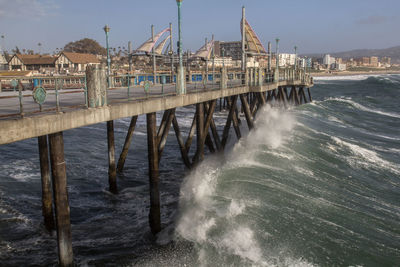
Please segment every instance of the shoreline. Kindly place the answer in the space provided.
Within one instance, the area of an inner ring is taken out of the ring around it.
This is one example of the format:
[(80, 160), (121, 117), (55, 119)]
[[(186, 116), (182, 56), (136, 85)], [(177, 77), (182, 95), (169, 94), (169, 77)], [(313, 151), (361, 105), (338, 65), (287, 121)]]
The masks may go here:
[(341, 72), (323, 73), (311, 73), (310, 75), (313, 77), (333, 77), (348, 76), (367, 75), (373, 75), (392, 74), (400, 74), (400, 71), (343, 71), (345, 72)]

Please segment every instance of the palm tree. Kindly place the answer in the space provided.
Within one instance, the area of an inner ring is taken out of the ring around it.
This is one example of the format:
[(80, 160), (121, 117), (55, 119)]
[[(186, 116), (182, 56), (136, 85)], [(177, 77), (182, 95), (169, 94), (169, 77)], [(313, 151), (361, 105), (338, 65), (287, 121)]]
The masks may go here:
[(5, 37), (6, 36), (2, 35), (1, 34), (2, 44), (1, 43), (2, 47), (4, 50), (5, 52), (5, 46), (4, 41)]
[(38, 45), (39, 49), (39, 54), (41, 54), (41, 47), (42, 45), (39, 41)]

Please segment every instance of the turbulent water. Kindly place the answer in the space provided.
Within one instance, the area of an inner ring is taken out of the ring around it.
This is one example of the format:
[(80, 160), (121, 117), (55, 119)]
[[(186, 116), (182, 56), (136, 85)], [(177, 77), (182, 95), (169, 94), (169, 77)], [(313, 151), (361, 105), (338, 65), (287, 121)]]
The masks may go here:
[[(318, 78), (312, 90), (314, 102), (286, 111), (266, 106), (257, 116), (254, 130), (235, 143), (234, 133), (231, 133), (230, 147), (224, 156), (209, 155), (195, 170), (189, 172), (183, 167), (175, 137), (171, 131), (160, 165), (163, 231), (153, 240), (147, 222), (149, 208), (145, 116), (139, 119), (124, 173), (118, 180), (119, 194), (115, 196), (107, 192), (107, 152), (105, 124), (67, 131), (64, 135), (74, 255), (78, 265), (150, 266), (398, 266), (400, 262), (400, 109), (398, 99), (400, 92), (400, 76), (395, 75), (363, 76)], [(43, 228), (41, 213), (41, 192), (37, 140), (32, 139), (0, 147), (0, 265), (12, 266), (31, 265), (54, 265), (57, 261), (57, 246), (54, 234), (50, 236)], [(128, 119), (116, 121), (116, 136), (117, 152), (121, 149), (129, 123)], [(178, 121), (186, 133), (191, 124), (192, 108), (182, 108), (177, 111)], [(217, 127), (222, 130), (227, 114), (223, 111), (215, 113)], [(246, 125), (242, 123), (243, 132)]]

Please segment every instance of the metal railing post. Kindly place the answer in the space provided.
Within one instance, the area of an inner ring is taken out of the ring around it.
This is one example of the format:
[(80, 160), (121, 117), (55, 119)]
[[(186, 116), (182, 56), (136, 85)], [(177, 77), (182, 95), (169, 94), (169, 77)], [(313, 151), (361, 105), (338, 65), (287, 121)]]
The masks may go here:
[(20, 85), (18, 89), (19, 91), (19, 97), (20, 111), (20, 115), (23, 119), (24, 115), (23, 108), (22, 97), (23, 99), (22, 93), (22, 89)]
[[(58, 85), (59, 83), (58, 84), (57, 79), (55, 79), (55, 87), (56, 103), (56, 112), (60, 112), (59, 99)], [(60, 81), (59, 81), (60, 83), (62, 82)]]
[(127, 88), (128, 100), (130, 97), (130, 75), (128, 72), (127, 77)]

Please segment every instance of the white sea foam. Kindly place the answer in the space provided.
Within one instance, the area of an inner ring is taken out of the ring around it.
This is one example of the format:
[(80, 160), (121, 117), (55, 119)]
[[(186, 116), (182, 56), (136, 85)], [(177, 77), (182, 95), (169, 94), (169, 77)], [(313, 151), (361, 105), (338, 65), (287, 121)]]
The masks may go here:
[(361, 75), (356, 75), (338, 76), (321, 76), (313, 77), (314, 81), (360, 81), (368, 79), (370, 77), (377, 77), (380, 75), (372, 75), (374, 74), (369, 75), (359, 74)]
[(36, 170), (36, 166), (29, 160), (15, 160), (11, 165), (5, 166), (7, 167), (6, 169), (8, 173), (8, 176), (16, 180), (23, 182), (35, 179), (39, 179), (39, 174)]
[(265, 265), (263, 262), (263, 257), (261, 249), (257, 243), (253, 230), (248, 227), (240, 226), (239, 227), (230, 231), (223, 236), (219, 244), (223, 249), (227, 249), (231, 254), (237, 255), (244, 259), (250, 260), (251, 262), (260, 264)]
[(314, 176), (314, 174), (311, 170), (303, 168), (299, 166), (296, 166), (295, 164), (294, 169), (295, 171), (302, 174), (307, 176), (310, 177)]
[(349, 104), (355, 108), (360, 110), (372, 113), (374, 113), (382, 115), (396, 118), (400, 118), (400, 114), (390, 112), (386, 112), (376, 109), (366, 107), (350, 99), (346, 98), (329, 98), (325, 100), (328, 101), (334, 101), (343, 102)]
[(375, 152), (351, 143), (345, 141), (337, 137), (331, 137), (334, 142), (340, 146), (348, 149), (355, 157), (346, 157), (346, 160), (351, 164), (355, 163), (368, 168), (372, 166), (376, 168), (383, 168), (388, 170), (398, 175), (400, 174), (400, 167), (394, 164), (379, 157), (379, 155)]
[(243, 213), (246, 207), (245, 203), (243, 201), (233, 200), (232, 200), (229, 206), (228, 211), (228, 216), (230, 217), (234, 217)]

